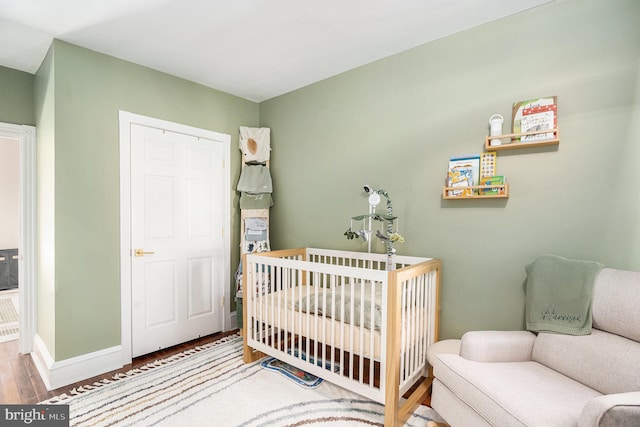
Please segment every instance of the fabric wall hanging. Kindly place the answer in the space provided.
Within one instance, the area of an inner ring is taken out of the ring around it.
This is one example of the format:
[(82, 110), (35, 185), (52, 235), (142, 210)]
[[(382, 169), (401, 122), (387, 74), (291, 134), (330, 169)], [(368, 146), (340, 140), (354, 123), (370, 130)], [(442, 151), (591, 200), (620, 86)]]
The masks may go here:
[(240, 132), (239, 145), (243, 155), (245, 163), (264, 163), (270, 160), (270, 128), (255, 128), (240, 126)]
[(265, 193), (272, 193), (272, 181), (269, 169), (263, 165), (246, 165), (242, 169), (237, 188), (238, 191), (256, 194)]
[(241, 192), (240, 200), (239, 201), (240, 209), (268, 209), (274, 204), (273, 201), (272, 194), (268, 193), (260, 193), (256, 194)]

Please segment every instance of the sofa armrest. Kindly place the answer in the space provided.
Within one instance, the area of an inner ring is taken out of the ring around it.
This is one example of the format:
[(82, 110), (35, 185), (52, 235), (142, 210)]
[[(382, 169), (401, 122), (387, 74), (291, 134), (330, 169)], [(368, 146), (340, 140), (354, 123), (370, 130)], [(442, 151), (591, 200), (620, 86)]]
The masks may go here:
[(580, 427), (631, 427), (640, 425), (640, 392), (629, 392), (627, 393), (613, 394), (600, 396), (593, 399), (586, 404), (581, 413), (578, 425)]
[(461, 341), (460, 356), (469, 360), (481, 362), (519, 362), (531, 360), (533, 346), (535, 339), (535, 335), (528, 331), (470, 331), (463, 335)]

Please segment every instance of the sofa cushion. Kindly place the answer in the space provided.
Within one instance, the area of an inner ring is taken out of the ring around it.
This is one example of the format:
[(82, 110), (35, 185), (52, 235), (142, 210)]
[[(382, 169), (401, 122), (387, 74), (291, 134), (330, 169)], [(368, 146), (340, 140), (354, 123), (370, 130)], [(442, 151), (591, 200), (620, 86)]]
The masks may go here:
[(434, 368), (434, 374), (442, 384), (493, 425), (500, 426), (524, 425), (531, 426), (575, 426), (583, 408), (588, 401), (601, 395), (596, 391), (536, 362), (485, 363), (470, 361), (456, 355), (444, 354), (439, 356)]
[(593, 296), (592, 315), (593, 327), (619, 335), (640, 342), (640, 310), (638, 310), (638, 301), (640, 301), (640, 272), (633, 272), (604, 268), (597, 277), (594, 285)]
[(448, 425), (453, 426), (493, 427), (496, 427), (483, 418), (479, 414), (453, 393), (435, 377), (432, 386), (432, 393), (431, 404), (432, 408), (436, 410), (438, 414), (445, 419)]
[(460, 354), (460, 345), (461, 341), (457, 339), (449, 339), (436, 342), (434, 344), (430, 345), (427, 351), (427, 361), (432, 368), (435, 363), (437, 356), (440, 354)]
[(536, 336), (532, 333), (527, 331), (471, 331), (464, 334), (461, 341), (459, 355), (466, 359), (481, 362), (519, 362), (531, 360), (532, 351)]
[(640, 344), (631, 340), (593, 328), (591, 335), (579, 336), (572, 336), (560, 334), (540, 333), (535, 340), (531, 359), (542, 364), (590, 387), (604, 394), (621, 393), (640, 390), (640, 370), (637, 365), (640, 360)]

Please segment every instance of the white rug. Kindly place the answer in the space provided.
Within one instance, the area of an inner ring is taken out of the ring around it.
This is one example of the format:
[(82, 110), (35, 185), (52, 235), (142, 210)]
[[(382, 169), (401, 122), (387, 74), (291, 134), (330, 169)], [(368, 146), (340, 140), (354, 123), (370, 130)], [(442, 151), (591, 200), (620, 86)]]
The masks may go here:
[[(71, 426), (217, 426), (297, 426), (305, 424), (332, 426), (383, 425), (383, 406), (325, 381), (315, 389), (303, 388), (275, 372), (262, 368), (259, 361), (248, 365), (242, 362), (242, 339), (235, 335), (192, 350), (102, 383), (42, 402), (44, 404), (70, 404)], [(409, 420), (407, 426), (425, 426), (429, 420), (441, 420), (434, 410), (422, 405)]]
[(0, 292), (0, 343), (16, 340), (19, 338), (19, 328), (18, 305), (18, 290), (7, 290)]

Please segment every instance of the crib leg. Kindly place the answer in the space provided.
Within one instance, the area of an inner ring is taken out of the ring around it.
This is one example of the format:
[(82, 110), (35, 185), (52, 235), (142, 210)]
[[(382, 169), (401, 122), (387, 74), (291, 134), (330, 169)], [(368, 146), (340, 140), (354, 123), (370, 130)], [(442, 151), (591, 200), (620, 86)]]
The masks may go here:
[(385, 414), (384, 427), (398, 427), (403, 426), (419, 406), (426, 400), (430, 393), (430, 390), (433, 378), (431, 377), (423, 377), (417, 386), (407, 398), (403, 405), (398, 406), (398, 398), (392, 394), (386, 397), (385, 408)]
[(251, 363), (260, 359), (266, 356), (264, 353), (258, 351), (254, 351), (253, 348), (247, 345), (246, 329), (240, 329), (241, 336), (243, 337), (243, 363)]
[(399, 418), (402, 426), (415, 411), (429, 396), (433, 378), (422, 377), (423, 379), (418, 386), (408, 398), (400, 409)]

